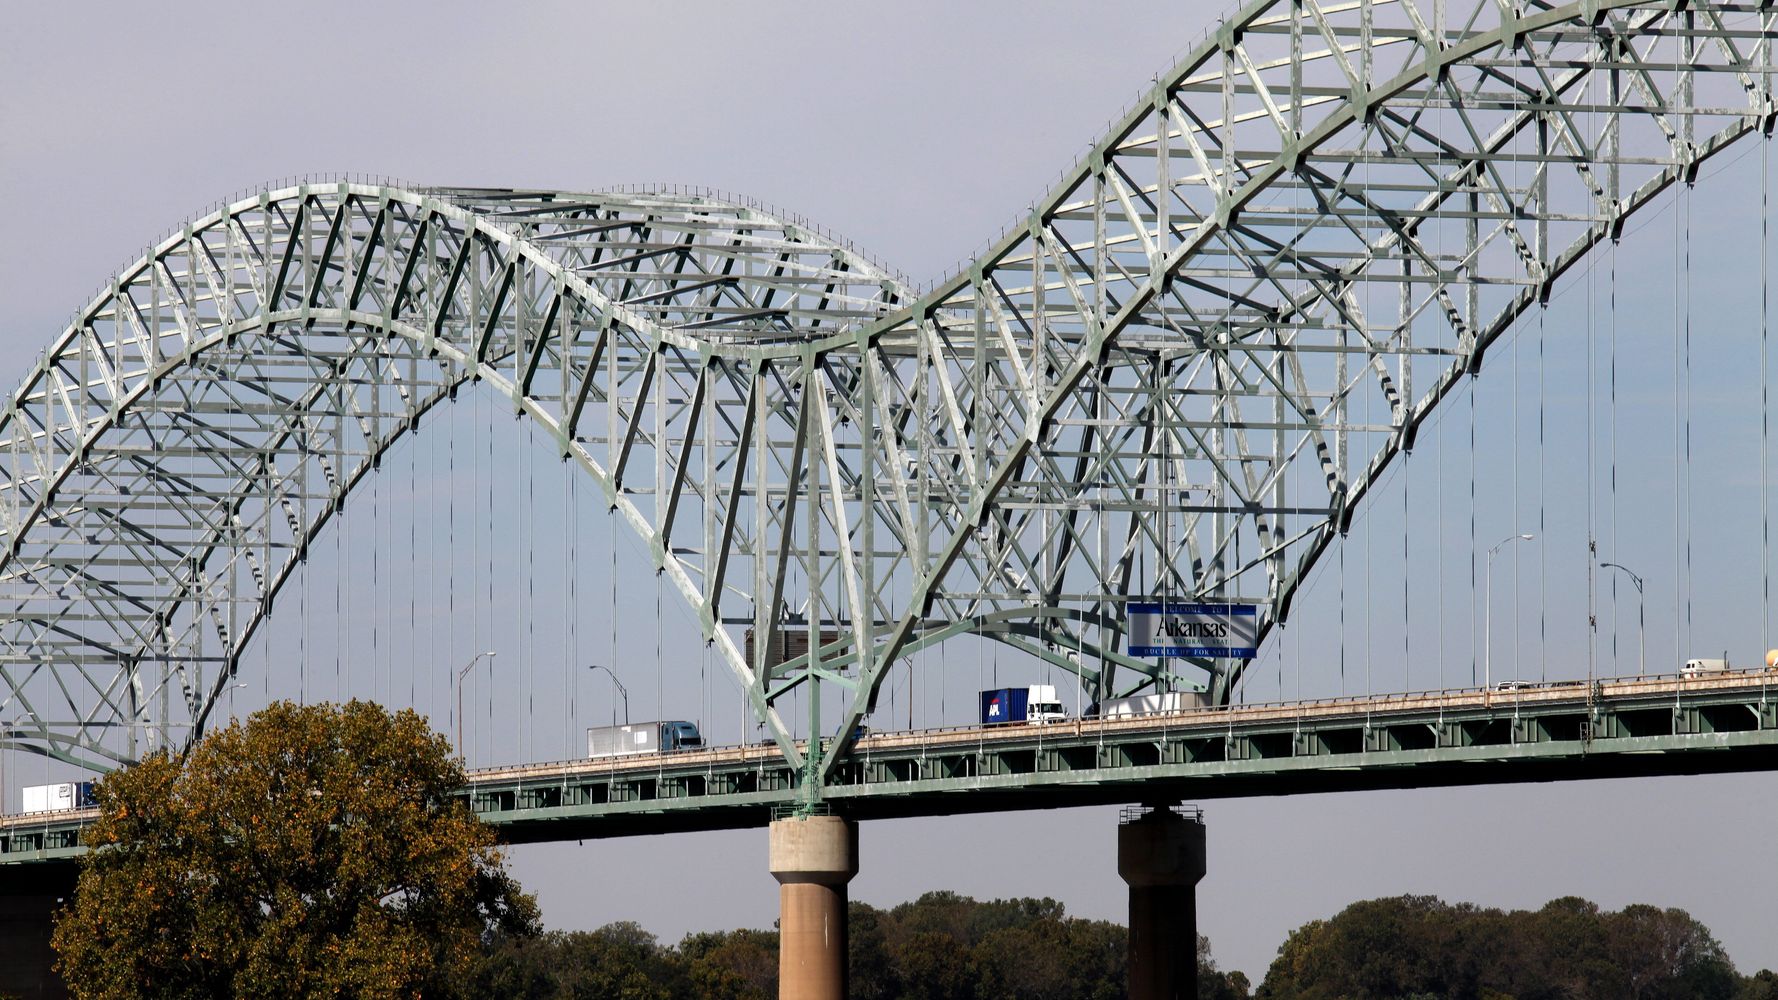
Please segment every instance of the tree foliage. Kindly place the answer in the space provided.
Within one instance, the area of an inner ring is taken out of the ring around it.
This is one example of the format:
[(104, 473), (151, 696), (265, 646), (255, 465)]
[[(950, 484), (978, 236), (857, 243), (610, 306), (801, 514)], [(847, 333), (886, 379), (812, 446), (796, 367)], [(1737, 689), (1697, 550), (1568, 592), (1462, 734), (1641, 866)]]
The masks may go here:
[[(1332, 918), (1307, 923), (1288, 938), (1257, 996), (1292, 1000), (1778, 1000), (1778, 975), (1768, 971), (1740, 979), (1708, 931), (1682, 911), (1634, 905), (1612, 913), (1578, 898), (1557, 899), (1536, 912), (1507, 912), (1412, 896), (1359, 902)], [(999, 1000), (1013, 997), (1124, 998), (1126, 931), (1116, 923), (1070, 918), (1060, 903), (1045, 899), (977, 901), (951, 892), (935, 892), (886, 910), (855, 902), (850, 909), (850, 996), (855, 1000)], [(776, 996), (777, 935), (765, 930), (689, 934), (676, 948), (663, 946), (628, 923), (600, 929), (514, 942), (496, 952), (478, 993), (486, 997), (537, 1000), (609, 996), (637, 1000), (771, 1000)], [(1198, 938), (1199, 1000), (1249, 1000), (1250, 984), (1242, 972), (1220, 972), (1203, 937)]]
[(1747, 992), (1760, 977), (1743, 981), (1710, 931), (1683, 910), (1634, 905), (1608, 912), (1588, 901), (1571, 897), (1554, 900), (1537, 911), (1504, 911), (1442, 901), (1430, 896), (1405, 896), (1355, 903), (1331, 919), (1309, 922), (1288, 936), (1256, 996), (1268, 1000), (1736, 1000), (1761, 994)]
[[(935, 892), (887, 910), (853, 902), (849, 913), (850, 996), (855, 1000), (1121, 1000), (1125, 995), (1125, 929), (1114, 923), (1068, 917), (1062, 905), (1051, 899), (974, 900), (951, 892)], [(514, 942), (492, 956), (480, 986), (481, 995), (506, 1000), (561, 1000), (585, 997), (618, 997), (627, 1000), (662, 1000), (693, 997), (703, 1000), (770, 1000), (777, 996), (777, 934), (747, 930), (693, 934), (671, 949), (628, 924), (614, 924), (593, 932), (552, 933), (535, 940)], [(1198, 950), (1203, 985), (1202, 1000), (1247, 1000), (1246, 980), (1238, 972), (1226, 976), (1216, 971), (1202, 938)]]
[(80, 1000), (124, 1000), (141, 997), (451, 997), (479, 965), (486, 937), (534, 933), (536, 905), (507, 875), (492, 832), (449, 795), (464, 779), (447, 743), (410, 709), (392, 715), (377, 705), (355, 701), (341, 706), (280, 703), (207, 736), (183, 756), (159, 752), (98, 782), (100, 817), (87, 831), (88, 852), (74, 899), (58, 920), (53, 939), (63, 977)]

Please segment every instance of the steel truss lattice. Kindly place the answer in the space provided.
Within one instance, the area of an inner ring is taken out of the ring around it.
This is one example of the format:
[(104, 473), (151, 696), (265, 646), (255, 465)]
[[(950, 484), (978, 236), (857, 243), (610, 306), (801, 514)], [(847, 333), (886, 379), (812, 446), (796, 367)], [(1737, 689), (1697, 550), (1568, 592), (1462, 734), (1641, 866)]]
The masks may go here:
[[(1771, 130), (1773, 12), (1765, 3), (1269, 0), (1248, 5), (1164, 75), (1018, 227), (927, 295), (810, 227), (713, 196), (409, 188), (343, 181), (271, 189), (191, 223), (120, 274), (47, 352), (0, 417), (0, 699), (27, 721), (0, 736), (8, 744), (102, 767), (140, 752), (137, 736), (199, 730), (278, 593), (333, 512), (389, 446), (468, 380), (486, 381), (592, 476), (696, 616), (807, 787), (819, 790), (896, 662), (959, 633), (985, 634), (1076, 673), (1095, 698), (1156, 686), (1204, 687), (1224, 698), (1244, 664), (1198, 662), (1178, 672), (1120, 653), (1124, 602), (1155, 597), (1257, 602), (1268, 630), (1386, 466), (1510, 325), (1627, 218), (1741, 137)], [(802, 686), (838, 685), (846, 705), (830, 750), (804, 753), (776, 705)], [(767, 640), (793, 629), (821, 637), (814, 652), (773, 663), (745, 631)]]

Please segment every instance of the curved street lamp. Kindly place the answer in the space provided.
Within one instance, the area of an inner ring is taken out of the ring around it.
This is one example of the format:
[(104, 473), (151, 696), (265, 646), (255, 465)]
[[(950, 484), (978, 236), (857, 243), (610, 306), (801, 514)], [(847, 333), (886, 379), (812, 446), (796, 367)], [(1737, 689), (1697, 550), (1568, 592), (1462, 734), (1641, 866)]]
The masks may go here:
[[(602, 670), (607, 673), (615, 687), (622, 697), (624, 708), (624, 724), (629, 725), (628, 697), (627, 690), (611, 668), (602, 664), (588, 664), (587, 668), (594, 671)], [(614, 702), (613, 724), (616, 725), (616, 706)]]
[[(1639, 596), (1639, 613), (1638, 617), (1639, 633), (1639, 652), (1638, 656), (1639, 676), (1646, 674), (1645, 665), (1645, 599), (1643, 578), (1622, 564), (1607, 561), (1599, 564), (1601, 568), (1611, 568), (1623, 571), (1631, 580)], [(1614, 605), (1614, 630), (1615, 628), (1615, 603)]]
[(1501, 548), (1512, 542), (1522, 540), (1532, 540), (1535, 536), (1529, 532), (1509, 536), (1492, 546), (1487, 553), (1485, 583), (1485, 635), (1484, 658), (1484, 691), (1492, 690), (1491, 673), (1491, 642), (1492, 638), (1491, 619), (1491, 570), (1493, 559)]
[(466, 755), (463, 746), (462, 731), (463, 727), (462, 682), (467, 674), (479, 660), (485, 657), (491, 661), (497, 655), (497, 651), (485, 651), (477, 654), (460, 669), (456, 676), (456, 744), (459, 756), (466, 759)]

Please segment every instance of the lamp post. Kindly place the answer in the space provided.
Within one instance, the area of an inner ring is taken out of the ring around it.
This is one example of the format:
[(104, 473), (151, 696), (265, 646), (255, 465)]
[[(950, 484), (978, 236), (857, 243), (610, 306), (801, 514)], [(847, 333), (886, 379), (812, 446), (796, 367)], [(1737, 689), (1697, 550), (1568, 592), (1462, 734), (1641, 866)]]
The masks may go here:
[(1514, 541), (1534, 539), (1534, 534), (1525, 533), (1509, 536), (1492, 546), (1487, 552), (1485, 583), (1484, 691), (1492, 690), (1491, 671), (1491, 641), (1492, 637), (1491, 620), (1491, 570), (1493, 559), (1501, 548)]
[(467, 674), (479, 660), (485, 657), (491, 661), (497, 655), (497, 651), (484, 651), (473, 656), (456, 675), (456, 743), (459, 755), (466, 760), (466, 755), (463, 745), (463, 726), (462, 683)]
[(1600, 562), (1600, 568), (1613, 568), (1623, 571), (1631, 580), (1639, 596), (1639, 613), (1638, 618), (1639, 632), (1638, 669), (1639, 676), (1645, 675), (1645, 599), (1643, 578), (1627, 567), (1614, 562)]
[[(624, 708), (624, 724), (629, 725), (628, 699), (627, 690), (612, 670), (607, 666), (600, 664), (589, 664), (588, 669), (593, 671), (604, 670), (612, 681), (616, 689), (622, 697)], [(614, 703), (613, 724), (616, 725), (616, 712)]]

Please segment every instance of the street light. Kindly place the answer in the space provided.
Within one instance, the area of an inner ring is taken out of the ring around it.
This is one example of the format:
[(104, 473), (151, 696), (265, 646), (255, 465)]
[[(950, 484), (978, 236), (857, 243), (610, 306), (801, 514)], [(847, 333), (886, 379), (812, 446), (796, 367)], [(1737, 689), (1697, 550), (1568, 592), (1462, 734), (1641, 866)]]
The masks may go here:
[[(588, 670), (603, 670), (608, 674), (617, 690), (622, 696), (624, 708), (624, 724), (629, 725), (628, 699), (627, 690), (612, 670), (607, 666), (600, 664), (589, 664)], [(614, 703), (613, 724), (616, 725), (616, 712)]]
[(1491, 570), (1493, 559), (1500, 549), (1509, 543), (1520, 540), (1530, 540), (1534, 538), (1534, 534), (1524, 533), (1506, 537), (1488, 549), (1486, 564), (1485, 587), (1485, 638), (1484, 661), (1484, 691), (1491, 690), (1491, 641), (1492, 637), (1491, 620)]
[(456, 689), (456, 740), (459, 756), (466, 759), (463, 743), (462, 731), (463, 727), (462, 682), (467, 674), (479, 660), (485, 657), (491, 661), (497, 655), (497, 651), (485, 651), (474, 655), (457, 674), (455, 683)]
[(1645, 599), (1643, 578), (1627, 567), (1614, 562), (1601, 562), (1599, 567), (1619, 569), (1628, 575), (1639, 595), (1639, 614), (1638, 618), (1639, 630), (1639, 675), (1645, 675)]

